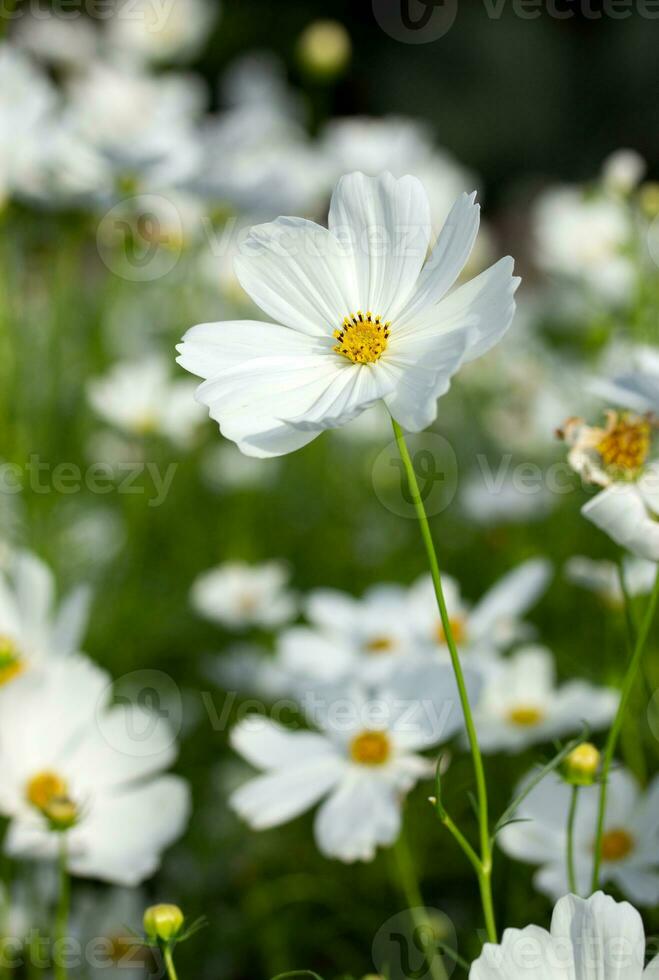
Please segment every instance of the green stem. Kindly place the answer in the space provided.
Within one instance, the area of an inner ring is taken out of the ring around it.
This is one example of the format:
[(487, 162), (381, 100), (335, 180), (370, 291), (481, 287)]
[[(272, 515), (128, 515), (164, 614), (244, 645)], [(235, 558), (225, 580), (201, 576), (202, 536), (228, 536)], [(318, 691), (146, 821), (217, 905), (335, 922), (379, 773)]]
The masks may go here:
[(169, 980), (178, 980), (173, 958), (172, 946), (169, 943), (164, 946), (163, 953), (163, 958), (166, 968)]
[(602, 768), (602, 777), (600, 790), (594, 853), (594, 861), (591, 888), (592, 893), (598, 889), (602, 855), (602, 840), (606, 813), (609, 775), (626, 712), (638, 673), (646, 643), (654, 617), (659, 597), (659, 564), (654, 585), (646, 610), (645, 615), (638, 631), (634, 650), (623, 683), (618, 709), (605, 746)]
[(574, 860), (574, 831), (577, 808), (579, 796), (579, 785), (572, 786), (570, 807), (569, 809), (567, 827), (567, 870), (569, 891), (574, 895), (578, 895), (578, 891)]
[(453, 634), (444, 596), (439, 565), (428, 521), (413, 465), (402, 430), (392, 417), (393, 430), (398, 448), (406, 473), (428, 559), (439, 611), (457, 685), (473, 762), (477, 792), (480, 841), (480, 872), (478, 876), (488, 940), (493, 943), (498, 942), (491, 888), (492, 852), (489, 828), (487, 788), (483, 763), (462, 667)]
[(435, 980), (448, 980), (441, 956), (437, 951), (437, 942), (433, 939), (434, 931), (426, 909), (420, 889), (413, 860), (403, 833), (394, 846), (399, 881), (415, 928), (424, 947), (424, 951), (431, 976)]
[(67, 937), (70, 906), (70, 881), (67, 868), (67, 842), (65, 833), (60, 834), (58, 863), (59, 877), (59, 894), (55, 922), (55, 935), (54, 966), (55, 980), (67, 980), (68, 973), (65, 956), (65, 941)]

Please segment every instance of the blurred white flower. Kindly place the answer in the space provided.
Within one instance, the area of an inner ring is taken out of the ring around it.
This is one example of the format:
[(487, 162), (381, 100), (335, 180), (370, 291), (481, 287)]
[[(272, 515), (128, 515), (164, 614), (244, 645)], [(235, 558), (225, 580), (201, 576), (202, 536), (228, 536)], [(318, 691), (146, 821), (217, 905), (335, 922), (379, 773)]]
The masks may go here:
[(117, 55), (153, 63), (182, 61), (192, 58), (201, 48), (207, 39), (220, 11), (220, 7), (216, 0), (168, 0), (158, 3), (153, 0), (119, 0), (106, 24), (105, 39), (111, 51), (115, 50)]
[(223, 103), (232, 108), (244, 109), (268, 106), (274, 119), (299, 119), (303, 114), (303, 105), (299, 93), (288, 84), (285, 63), (269, 50), (254, 50), (237, 58), (229, 64), (222, 76), (220, 87), (220, 96)]
[(85, 586), (77, 587), (57, 605), (56, 601), (54, 576), (47, 565), (34, 555), (26, 551), (19, 551), (10, 555), (6, 572), (0, 574), (0, 688), (29, 669), (46, 665), (50, 657), (66, 656), (78, 651), (87, 623), (90, 598), (89, 589)]
[(136, 362), (120, 362), (114, 365), (106, 375), (89, 381), (87, 389), (90, 404), (101, 417), (124, 432), (134, 436), (159, 435), (164, 436), (180, 447), (190, 444), (203, 421), (203, 414), (193, 397), (194, 386), (186, 380), (172, 380), (167, 360), (159, 355), (150, 355)]
[[(179, 348), (182, 367), (206, 379), (196, 397), (208, 406), (224, 435), (250, 456), (275, 456), (291, 452), (309, 443), (325, 429), (339, 427), (382, 399), (403, 428), (418, 432), (436, 418), (438, 398), (449, 389), (451, 378), (464, 362), (476, 358), (492, 347), (506, 331), (514, 313), (514, 293), (520, 281), (512, 276), (513, 260), (506, 257), (479, 277), (449, 293), (470, 253), (478, 231), (479, 208), (467, 194), (457, 201), (427, 263), (430, 230), (428, 201), (420, 181), (410, 177), (395, 180), (389, 173), (373, 179), (359, 173), (342, 178), (335, 190), (329, 214), (329, 229), (301, 219), (285, 218), (254, 228), (236, 266), (241, 283), (257, 304), (277, 322), (239, 321), (199, 325), (189, 330)], [(405, 248), (394, 242), (405, 228)]]
[(246, 456), (232, 443), (221, 443), (212, 446), (206, 451), (201, 462), (201, 470), (205, 483), (213, 490), (228, 492), (253, 489), (262, 489), (271, 486), (279, 473), (279, 462), (274, 460), (266, 467), (259, 460)]
[(0, 41), (0, 207), (11, 193), (30, 193), (32, 186), (40, 186), (44, 164), (43, 147), (44, 130), (48, 127), (51, 115), (56, 111), (57, 96), (54, 88), (47, 77), (25, 53), (5, 41)]
[[(610, 775), (610, 785), (602, 846), (601, 880), (619, 888), (624, 895), (640, 905), (655, 907), (659, 900), (659, 778), (655, 778), (646, 791), (642, 791), (634, 777), (624, 769), (614, 769)], [(501, 831), (497, 839), (500, 846), (512, 858), (541, 866), (534, 878), (534, 884), (539, 891), (554, 899), (568, 892), (567, 863), (567, 826), (571, 797), (571, 787), (553, 773), (532, 789), (515, 814), (515, 821)], [(574, 832), (574, 866), (577, 888), (586, 895), (590, 888), (593, 866), (593, 852), (600, 786), (595, 785), (579, 789)], [(517, 789), (518, 794), (532, 774), (528, 775)]]
[(171, 72), (157, 76), (140, 71), (136, 66), (97, 61), (85, 71), (71, 78), (67, 84), (67, 109), (65, 120), (71, 131), (97, 151), (113, 169), (117, 180), (131, 190), (156, 189), (174, 186), (195, 176), (201, 164), (201, 152), (196, 126), (206, 101), (206, 94), (198, 77)]
[(289, 573), (285, 565), (275, 561), (254, 565), (236, 561), (227, 562), (201, 574), (194, 582), (191, 589), (191, 601), (194, 609), (201, 615), (230, 629), (243, 629), (253, 625), (269, 629), (279, 626), (295, 617), (297, 609), (297, 600), (288, 587)]
[[(548, 587), (552, 574), (552, 564), (545, 559), (535, 558), (524, 562), (504, 575), (475, 605), (471, 606), (462, 598), (459, 584), (452, 577), (444, 575), (442, 579), (448, 613), (455, 642), (463, 654), (486, 657), (532, 634), (532, 629), (521, 619), (538, 600)], [(408, 617), (418, 642), (427, 649), (440, 652), (448, 656), (445, 634), (439, 615), (432, 579), (426, 574), (410, 587)]]
[(602, 195), (588, 195), (580, 187), (559, 187), (546, 190), (536, 203), (534, 214), (536, 258), (539, 267), (549, 274), (556, 274), (584, 284), (596, 297), (603, 296), (610, 301), (623, 302), (627, 301), (633, 288), (636, 274), (632, 260), (625, 254), (632, 236), (631, 220), (622, 201)]
[(618, 691), (598, 687), (581, 680), (573, 680), (559, 686), (556, 681), (554, 659), (551, 652), (543, 647), (531, 646), (521, 648), (507, 658), (488, 664), (480, 699), (474, 710), (474, 719), (482, 749), (487, 752), (505, 751), (516, 752), (536, 743), (543, 742), (577, 731), (585, 724), (594, 729), (604, 727), (612, 720), (617, 708), (619, 697)]
[(463, 511), (469, 519), (480, 525), (489, 526), (506, 523), (517, 524), (530, 523), (544, 519), (556, 506), (557, 500), (544, 483), (535, 482), (530, 486), (521, 478), (517, 480), (515, 474), (492, 478), (480, 470), (472, 473), (465, 482), (460, 492), (459, 502)]
[(630, 149), (619, 149), (608, 156), (602, 167), (602, 180), (606, 190), (625, 195), (631, 192), (640, 182), (647, 170), (647, 165), (644, 159), (637, 151)]
[(631, 368), (623, 373), (616, 373), (612, 378), (597, 378), (590, 386), (593, 392), (610, 403), (639, 413), (650, 412), (659, 413), (659, 348), (646, 345), (638, 345), (628, 350), (619, 350), (614, 348), (613, 355), (616, 365), (622, 356), (631, 359)]
[(606, 414), (606, 425), (602, 427), (587, 426), (580, 418), (569, 419), (563, 424), (562, 435), (570, 448), (568, 457), (570, 464), (584, 481), (604, 488), (583, 506), (582, 514), (620, 545), (640, 557), (655, 562), (659, 561), (659, 460), (648, 461), (652, 448), (653, 420), (648, 417), (610, 410)]
[[(566, 562), (564, 569), (566, 577), (572, 583), (595, 593), (607, 604), (614, 607), (623, 607), (624, 597), (621, 585), (619, 567), (613, 562), (605, 560), (594, 560), (585, 556), (575, 555)], [(623, 560), (623, 574), (628, 594), (632, 597), (649, 593), (652, 589), (656, 573), (656, 564), (642, 559), (626, 556)]]
[(479, 958), (473, 962), (469, 975), (470, 980), (528, 980), (532, 977), (550, 980), (626, 980), (653, 980), (659, 969), (659, 957), (653, 961), (643, 970), (646, 946), (642, 919), (636, 910), (627, 903), (619, 903), (600, 891), (585, 900), (573, 895), (562, 897), (555, 907), (549, 933), (535, 925), (520, 929), (506, 929), (500, 945), (485, 944)]
[(143, 980), (145, 969), (149, 967), (151, 954), (141, 941), (143, 911), (147, 904), (146, 896), (141, 889), (133, 888), (110, 887), (103, 890), (88, 888), (79, 888), (75, 890), (69, 927), (70, 933), (90, 955), (85, 965), (91, 977), (108, 980)]
[(242, 756), (265, 774), (255, 777), (231, 795), (230, 806), (256, 830), (280, 825), (304, 812), (326, 797), (315, 818), (315, 843), (323, 854), (347, 862), (373, 859), (377, 846), (393, 845), (400, 831), (402, 798), (421, 779), (432, 775), (435, 763), (417, 753), (450, 739), (462, 726), (462, 714), (451, 670), (435, 664), (399, 670), (388, 685), (371, 691), (360, 687), (330, 688), (317, 692), (308, 714), (321, 733), (288, 730), (259, 715), (244, 720), (232, 731), (231, 744)]
[(161, 852), (183, 832), (189, 811), (188, 786), (180, 778), (162, 773), (176, 757), (175, 739), (166, 721), (159, 715), (135, 704), (113, 704), (110, 676), (80, 655), (53, 659), (47, 669), (20, 677), (0, 692), (0, 811), (11, 821), (4, 843), (6, 854), (16, 858), (54, 859), (59, 852), (62, 832), (66, 834), (66, 865), (71, 874), (131, 886), (138, 884), (158, 868)]
[(205, 674), (214, 682), (228, 692), (234, 692), (260, 697), (269, 702), (292, 695), (291, 677), (268, 651), (255, 646), (241, 645), (232, 648), (218, 656), (207, 660)]
[(431, 223), (435, 232), (440, 230), (457, 198), (477, 185), (475, 176), (462, 167), (443, 150), (436, 148), (427, 127), (417, 120), (398, 116), (372, 117), (333, 118), (321, 132), (319, 148), (322, 157), (330, 163), (334, 181), (347, 172), (359, 171), (374, 176), (388, 171), (395, 177), (402, 177), (409, 174), (421, 180), (429, 199)]
[(28, 7), (18, 21), (11, 37), (12, 42), (28, 52), (38, 60), (59, 69), (69, 70), (76, 69), (89, 65), (98, 55), (100, 36), (92, 19), (85, 16), (80, 11), (78, 17), (60, 16), (58, 11), (49, 12), (44, 8), (40, 8), (38, 16)]

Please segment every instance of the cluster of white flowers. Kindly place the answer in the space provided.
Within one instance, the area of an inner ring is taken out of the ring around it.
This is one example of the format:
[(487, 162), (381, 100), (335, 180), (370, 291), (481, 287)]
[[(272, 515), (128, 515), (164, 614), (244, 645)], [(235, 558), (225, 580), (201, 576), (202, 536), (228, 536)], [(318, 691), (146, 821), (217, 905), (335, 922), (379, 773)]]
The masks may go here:
[(10, 822), (3, 846), (7, 855), (24, 858), (55, 859), (66, 841), (66, 867), (70, 874), (133, 887), (155, 872), (163, 850), (181, 835), (187, 822), (190, 804), (187, 784), (180, 778), (165, 772), (176, 756), (176, 736), (160, 713), (134, 703), (114, 703), (111, 676), (79, 651), (87, 620), (89, 593), (79, 588), (57, 605), (53, 575), (45, 564), (28, 552), (12, 553), (6, 571), (0, 578), (0, 813)]

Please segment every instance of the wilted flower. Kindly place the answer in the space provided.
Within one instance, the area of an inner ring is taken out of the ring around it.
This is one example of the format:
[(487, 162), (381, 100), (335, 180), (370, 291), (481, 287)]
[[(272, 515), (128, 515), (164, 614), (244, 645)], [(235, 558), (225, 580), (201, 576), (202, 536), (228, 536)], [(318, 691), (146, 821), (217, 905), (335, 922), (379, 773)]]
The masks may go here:
[[(644, 793), (632, 775), (623, 769), (614, 769), (609, 776), (609, 790), (602, 845), (601, 880), (613, 884), (632, 900), (643, 906), (655, 906), (659, 900), (659, 781), (656, 777)], [(568, 892), (566, 852), (568, 814), (572, 797), (572, 788), (553, 773), (534, 787), (515, 813), (516, 820), (500, 832), (497, 842), (508, 855), (522, 861), (541, 866), (533, 879), (538, 890), (554, 899)], [(580, 788), (574, 826), (574, 870), (579, 891), (585, 894), (589, 891), (592, 876), (594, 843), (600, 787), (593, 785)], [(532, 773), (518, 787), (519, 792)]]
[[(429, 214), (427, 198), (419, 181), (409, 177), (396, 180), (388, 174), (372, 179), (358, 173), (343, 178), (335, 189), (329, 214), (329, 230), (302, 219), (286, 218), (255, 227), (236, 266), (241, 283), (260, 307), (281, 324), (252, 321), (201, 324), (189, 330), (179, 348), (181, 366), (208, 380), (199, 388), (197, 398), (207, 405), (225, 435), (249, 455), (279, 456), (306, 445), (323, 430), (340, 426), (382, 399), (403, 428), (419, 432), (436, 418), (438, 397), (447, 391), (452, 376), (463, 362), (481, 355), (500, 339), (512, 320), (517, 279), (512, 276), (512, 259), (505, 259), (483, 274), (447, 295), (464, 265), (477, 234), (479, 209), (466, 195), (457, 202), (428, 262)], [(404, 228), (406, 242), (399, 241)]]
[(486, 751), (520, 751), (529, 745), (547, 741), (577, 730), (586, 724), (594, 729), (606, 726), (615, 714), (619, 697), (617, 691), (596, 687), (582, 680), (573, 680), (559, 686), (556, 682), (554, 660), (550, 651), (542, 647), (533, 646), (519, 649), (507, 659), (502, 659), (488, 666), (480, 699), (474, 710), (474, 717), (481, 746)]

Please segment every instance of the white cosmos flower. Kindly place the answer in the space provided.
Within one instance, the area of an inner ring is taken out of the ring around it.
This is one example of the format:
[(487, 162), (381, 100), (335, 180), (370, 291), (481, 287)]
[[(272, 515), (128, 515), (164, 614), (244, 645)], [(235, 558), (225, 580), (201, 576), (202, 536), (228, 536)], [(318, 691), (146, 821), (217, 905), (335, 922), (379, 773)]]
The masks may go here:
[[(532, 631), (522, 618), (546, 590), (552, 574), (551, 562), (536, 557), (528, 560), (504, 575), (475, 605), (471, 606), (462, 597), (459, 584), (449, 576), (443, 576), (442, 580), (447, 608), (454, 638), (461, 652), (487, 655), (510, 646), (514, 642), (529, 636)], [(448, 649), (431, 577), (425, 574), (410, 588), (408, 614), (418, 641), (427, 647), (448, 654)]]
[(303, 219), (283, 217), (253, 229), (235, 266), (239, 279), (255, 303), (277, 322), (235, 321), (194, 326), (179, 347), (181, 366), (206, 379), (197, 394), (225, 435), (251, 456), (283, 455), (307, 444), (323, 430), (340, 426), (382, 399), (403, 428), (418, 432), (436, 418), (438, 397), (448, 390), (451, 378), (463, 362), (479, 356), (495, 344), (509, 327), (514, 311), (513, 295), (519, 281), (512, 276), (512, 259), (506, 258), (470, 282), (450, 292), (471, 251), (478, 230), (479, 208), (467, 194), (457, 201), (427, 263), (430, 222), (428, 200), (420, 182), (411, 176), (395, 180), (389, 173), (373, 179), (358, 173), (341, 178), (333, 194), (329, 214), (329, 230)]
[(452, 737), (462, 726), (462, 715), (451, 669), (436, 664), (402, 669), (384, 686), (371, 690), (359, 686), (322, 688), (304, 704), (309, 717), (322, 731), (290, 731), (259, 715), (244, 720), (232, 732), (231, 740), (235, 750), (264, 773), (246, 783), (231, 796), (229, 805), (255, 829), (266, 829), (287, 822), (325, 799), (316, 815), (314, 827), (316, 843), (323, 854), (347, 862), (372, 859), (377, 846), (392, 845), (400, 832), (402, 798), (419, 779), (432, 776), (434, 762), (417, 754)]
[[(564, 569), (566, 578), (574, 584), (595, 593), (607, 604), (614, 607), (623, 607), (624, 597), (620, 581), (619, 567), (613, 562), (605, 560), (594, 560), (585, 556), (575, 555), (567, 561)], [(631, 597), (646, 594), (651, 591), (656, 574), (656, 564), (642, 559), (626, 556), (623, 561), (623, 574), (627, 591)]]
[(648, 461), (652, 448), (653, 419), (611, 410), (606, 413), (606, 426), (587, 426), (581, 418), (568, 419), (561, 431), (570, 449), (568, 457), (571, 466), (585, 481), (604, 489), (583, 506), (582, 514), (619, 544), (641, 558), (655, 562), (659, 561), (659, 460)]
[(87, 391), (90, 404), (101, 417), (124, 432), (134, 436), (161, 435), (180, 446), (189, 445), (203, 420), (203, 412), (192, 397), (191, 383), (185, 380), (173, 379), (166, 359), (156, 355), (149, 355), (136, 362), (130, 361), (116, 363), (105, 376), (93, 379), (88, 383)]
[[(176, 756), (175, 741), (167, 723), (159, 715), (137, 705), (113, 704), (110, 676), (80, 655), (54, 659), (44, 671), (24, 675), (0, 692), (0, 811), (11, 821), (4, 843), (6, 853), (15, 858), (53, 858), (59, 853), (60, 833), (66, 832), (68, 870), (71, 874), (131, 886), (139, 883), (157, 870), (161, 852), (183, 832), (189, 809), (188, 786), (178, 777), (162, 774)], [(54, 820), (74, 824), (66, 831), (52, 830)]]
[[(611, 774), (603, 840), (601, 880), (616, 886), (624, 895), (640, 905), (655, 906), (659, 901), (659, 778), (655, 778), (644, 793), (630, 772), (615, 768)], [(517, 822), (509, 824), (498, 835), (498, 843), (510, 857), (540, 866), (533, 881), (538, 890), (554, 899), (568, 891), (566, 852), (568, 814), (571, 798), (571, 787), (553, 773), (532, 790), (516, 812)], [(588, 894), (593, 871), (593, 851), (600, 787), (593, 785), (579, 790), (574, 832), (574, 862), (577, 885), (582, 894)], [(518, 787), (519, 793), (532, 773)]]
[(620, 351), (618, 356), (627, 356), (631, 361), (629, 369), (624, 372), (615, 374), (611, 379), (598, 379), (590, 386), (595, 393), (609, 402), (638, 413), (652, 412), (659, 413), (659, 348), (641, 344), (630, 351)]
[(481, 746), (485, 752), (506, 751), (511, 752), (520, 751), (529, 745), (550, 740), (579, 730), (585, 722), (592, 730), (604, 727), (612, 720), (617, 708), (619, 696), (617, 691), (598, 687), (581, 680), (573, 680), (559, 686), (556, 681), (554, 659), (550, 651), (542, 647), (530, 646), (518, 650), (508, 658), (488, 664), (480, 699), (474, 710), (474, 718)]
[(57, 605), (54, 576), (48, 566), (28, 551), (19, 551), (11, 556), (5, 573), (0, 575), (0, 687), (32, 668), (44, 666), (51, 657), (64, 656), (77, 651), (87, 624), (90, 596), (89, 588), (83, 586), (75, 589)]
[(659, 957), (644, 968), (646, 946), (642, 919), (637, 911), (625, 902), (620, 903), (599, 891), (586, 900), (569, 894), (556, 903), (549, 932), (534, 925), (521, 929), (506, 929), (501, 944), (486, 944), (479, 958), (471, 965), (469, 980), (643, 980), (654, 980), (659, 973)]
[(273, 561), (254, 566), (237, 560), (222, 564), (201, 574), (191, 586), (191, 603), (199, 614), (230, 629), (242, 629), (252, 626), (262, 627), (268, 629), (279, 626), (295, 617), (297, 608), (296, 598), (288, 587), (289, 573), (284, 563)]
[(624, 203), (613, 197), (601, 195), (588, 195), (581, 187), (559, 187), (549, 189), (542, 194), (535, 207), (534, 220), (537, 264), (545, 271), (583, 284), (590, 290), (615, 302), (625, 302), (630, 298), (635, 279), (634, 264), (626, 253), (632, 237), (632, 225)]
[(208, 37), (218, 12), (218, 4), (203, 0), (167, 0), (163, 3), (157, 3), (152, 0), (120, 0), (107, 23), (105, 39), (110, 47), (115, 49), (118, 55), (152, 63), (182, 61), (194, 56)]

